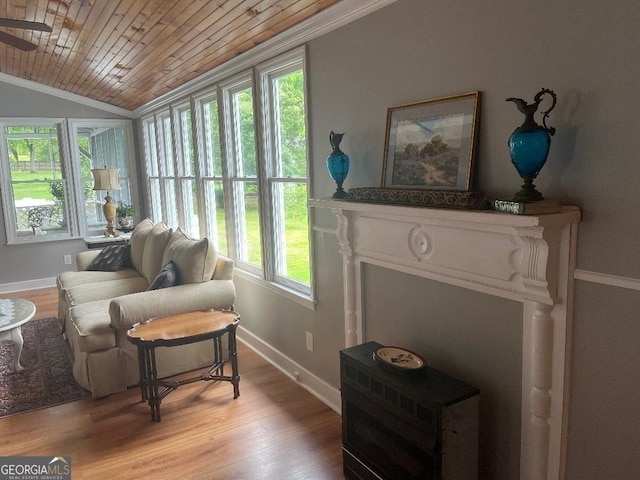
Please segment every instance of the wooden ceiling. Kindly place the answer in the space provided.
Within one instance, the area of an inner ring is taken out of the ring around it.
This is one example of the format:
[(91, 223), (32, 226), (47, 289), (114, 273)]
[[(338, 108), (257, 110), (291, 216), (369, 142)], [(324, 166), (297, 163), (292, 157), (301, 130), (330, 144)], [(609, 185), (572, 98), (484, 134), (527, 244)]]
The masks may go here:
[(50, 33), (3, 27), (0, 30), (36, 44), (37, 50), (26, 52), (0, 43), (0, 72), (32, 81), (130, 110), (135, 109), (284, 31), (339, 1), (334, 0), (25, 0), (1, 0), (0, 17), (41, 22), (53, 27)]

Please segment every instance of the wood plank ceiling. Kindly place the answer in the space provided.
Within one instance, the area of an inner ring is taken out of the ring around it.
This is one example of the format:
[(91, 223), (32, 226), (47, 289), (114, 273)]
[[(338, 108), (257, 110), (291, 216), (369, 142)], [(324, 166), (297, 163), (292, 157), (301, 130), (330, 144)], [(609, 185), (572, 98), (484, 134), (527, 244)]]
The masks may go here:
[(0, 72), (32, 81), (130, 110), (135, 109), (265, 41), (332, 5), (340, 0), (28, 0), (1, 0), (0, 17), (46, 23), (54, 30), (50, 33), (3, 27), (3, 31), (38, 45), (36, 51), (26, 52), (0, 43)]

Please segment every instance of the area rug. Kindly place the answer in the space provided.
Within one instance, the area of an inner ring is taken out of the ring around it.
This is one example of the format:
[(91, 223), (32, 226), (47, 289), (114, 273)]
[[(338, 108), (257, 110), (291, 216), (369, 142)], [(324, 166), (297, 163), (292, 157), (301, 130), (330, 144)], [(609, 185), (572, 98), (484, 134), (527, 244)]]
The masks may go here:
[(13, 344), (9, 341), (0, 341), (0, 417), (23, 413), (85, 398), (85, 392), (73, 378), (71, 353), (67, 344), (61, 333), (59, 321), (55, 318), (49, 318), (32, 320), (21, 326), (24, 343), (20, 363), (25, 369), (19, 373), (14, 370)]

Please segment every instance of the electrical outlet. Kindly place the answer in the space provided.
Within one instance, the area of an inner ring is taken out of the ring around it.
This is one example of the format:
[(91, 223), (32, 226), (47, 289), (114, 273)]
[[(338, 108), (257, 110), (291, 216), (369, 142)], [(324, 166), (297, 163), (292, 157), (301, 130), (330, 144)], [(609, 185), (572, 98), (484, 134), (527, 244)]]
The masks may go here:
[(307, 331), (306, 334), (306, 346), (307, 350), (313, 352), (314, 348), (313, 341), (313, 334)]
[(71, 255), (63, 255), (64, 263), (66, 265), (71, 265), (72, 263), (72, 259)]

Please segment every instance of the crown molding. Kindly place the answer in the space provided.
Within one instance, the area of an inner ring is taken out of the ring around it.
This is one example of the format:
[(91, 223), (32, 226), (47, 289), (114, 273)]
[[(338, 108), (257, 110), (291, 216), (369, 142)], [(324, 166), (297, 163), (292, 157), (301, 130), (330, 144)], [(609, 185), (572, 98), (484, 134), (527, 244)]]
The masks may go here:
[(34, 91), (57, 97), (69, 101), (115, 114), (129, 118), (135, 118), (133, 111), (119, 107), (113, 105), (59, 89), (36, 82), (17, 77), (0, 72), (0, 82), (11, 84)]
[(136, 118), (146, 115), (158, 109), (169, 105), (214, 84), (231, 75), (283, 53), (350, 23), (399, 0), (342, 0), (334, 5), (265, 42), (182, 85), (133, 111)]

